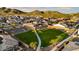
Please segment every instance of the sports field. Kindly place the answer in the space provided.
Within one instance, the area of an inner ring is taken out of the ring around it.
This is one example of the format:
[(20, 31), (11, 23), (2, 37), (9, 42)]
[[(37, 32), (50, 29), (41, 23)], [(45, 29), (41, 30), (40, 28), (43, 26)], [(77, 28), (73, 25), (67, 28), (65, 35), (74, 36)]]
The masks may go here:
[[(59, 30), (53, 29), (48, 29), (44, 30), (37, 30), (37, 32), (39, 35), (41, 39), (42, 44), (41, 45), (42, 47), (46, 47), (52, 44), (54, 44), (61, 41), (69, 36), (68, 35), (68, 34), (65, 33)], [(18, 39), (24, 42), (30, 46), (34, 46), (33, 47), (35, 46), (36, 47), (38, 43), (37, 38), (34, 32), (33, 31), (30, 31), (26, 32), (15, 35)]]

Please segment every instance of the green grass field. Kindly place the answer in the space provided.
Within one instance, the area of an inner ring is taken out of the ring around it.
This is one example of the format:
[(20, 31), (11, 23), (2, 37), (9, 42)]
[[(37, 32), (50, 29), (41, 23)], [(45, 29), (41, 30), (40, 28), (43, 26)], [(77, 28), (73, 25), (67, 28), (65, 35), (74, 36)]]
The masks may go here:
[(39, 31), (41, 30), (37, 31), (39, 35), (42, 40), (42, 47), (45, 47), (49, 45), (54, 44), (58, 42), (63, 40), (64, 39), (68, 37), (68, 34), (65, 33), (59, 30), (53, 29), (46, 29), (48, 30), (43, 30)]
[[(26, 32), (15, 35), (16, 37), (17, 38), (22, 41), (29, 45), (29, 46), (33, 48), (37, 48), (36, 47), (38, 43), (37, 42), (37, 38), (33, 31), (29, 31), (27, 32)], [(33, 46), (34, 46), (35, 47), (33, 47)]]
[[(46, 30), (37, 30), (38, 33), (41, 39), (42, 43), (42, 45), (40, 46), (44, 47), (48, 46), (52, 44), (54, 44), (58, 42), (63, 40), (64, 39), (68, 37), (68, 34), (65, 33), (59, 30), (53, 29), (48, 29)], [(38, 43), (37, 38), (33, 31), (28, 31), (30, 32), (26, 32), (19, 34), (15, 35), (17, 38), (26, 43), (29, 45), (38, 46), (37, 45)], [(35, 45), (33, 45), (33, 44), (34, 44)]]

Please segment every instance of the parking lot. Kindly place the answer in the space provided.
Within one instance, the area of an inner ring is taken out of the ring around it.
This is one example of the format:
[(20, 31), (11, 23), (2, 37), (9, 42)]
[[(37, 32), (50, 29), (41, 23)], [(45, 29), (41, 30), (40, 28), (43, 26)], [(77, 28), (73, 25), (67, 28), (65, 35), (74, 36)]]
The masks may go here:
[(21, 28), (17, 28), (17, 29), (10, 30), (11, 33), (13, 34), (17, 34), (28, 31), (26, 30)]

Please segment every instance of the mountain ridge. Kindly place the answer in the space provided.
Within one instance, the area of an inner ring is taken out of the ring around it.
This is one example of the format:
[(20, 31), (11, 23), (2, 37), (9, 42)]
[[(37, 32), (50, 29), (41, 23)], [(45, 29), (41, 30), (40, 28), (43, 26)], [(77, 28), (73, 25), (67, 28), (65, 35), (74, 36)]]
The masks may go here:
[(0, 14), (1, 16), (5, 16), (8, 15), (6, 16), (11, 15), (16, 15), (29, 16), (41, 16), (47, 18), (51, 17), (50, 18), (52, 17), (57, 18), (69, 18), (75, 16), (77, 16), (78, 18), (79, 14), (79, 13), (73, 13), (67, 14), (56, 11), (51, 11), (47, 10), (49, 11), (44, 11), (36, 10), (29, 12), (25, 12), (17, 9), (13, 9), (4, 7), (1, 7), (0, 10)]

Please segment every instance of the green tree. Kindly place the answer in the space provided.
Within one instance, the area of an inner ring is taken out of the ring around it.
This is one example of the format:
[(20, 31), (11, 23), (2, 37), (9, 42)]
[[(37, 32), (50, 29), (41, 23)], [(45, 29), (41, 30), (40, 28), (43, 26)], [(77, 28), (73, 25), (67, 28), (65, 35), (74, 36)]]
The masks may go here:
[(31, 48), (35, 49), (37, 47), (36, 42), (31, 42), (30, 45)]

